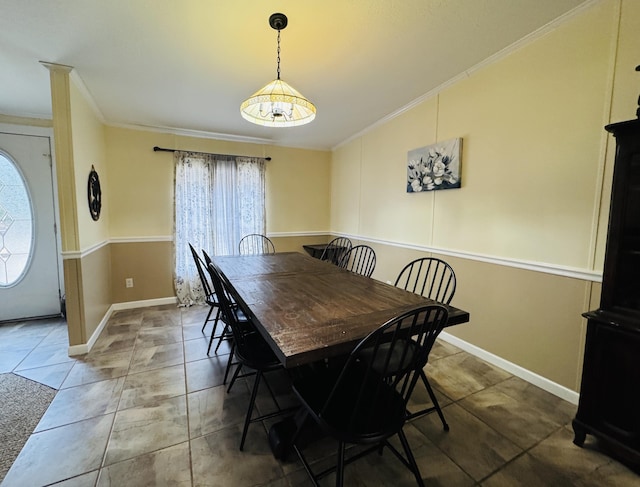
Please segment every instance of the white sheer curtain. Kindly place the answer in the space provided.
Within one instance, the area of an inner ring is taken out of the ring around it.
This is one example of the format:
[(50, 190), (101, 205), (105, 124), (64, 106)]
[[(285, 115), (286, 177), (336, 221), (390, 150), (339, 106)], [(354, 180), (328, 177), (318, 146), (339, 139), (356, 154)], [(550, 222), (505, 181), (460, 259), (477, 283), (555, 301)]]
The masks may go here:
[(175, 270), (174, 283), (179, 304), (188, 305), (204, 302), (204, 295), (198, 274), (189, 247), (190, 243), (200, 255), (202, 248), (212, 255), (228, 255), (237, 253), (239, 239), (249, 233), (265, 233), (265, 161), (261, 158), (240, 157), (175, 151), (174, 155), (175, 167), (175, 213), (174, 226)]

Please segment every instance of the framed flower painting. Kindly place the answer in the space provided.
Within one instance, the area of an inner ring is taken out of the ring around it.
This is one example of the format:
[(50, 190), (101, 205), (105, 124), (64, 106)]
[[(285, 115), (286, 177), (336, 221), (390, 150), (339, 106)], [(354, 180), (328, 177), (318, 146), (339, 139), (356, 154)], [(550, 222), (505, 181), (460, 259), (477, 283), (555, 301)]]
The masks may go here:
[(461, 188), (460, 169), (462, 138), (456, 138), (409, 151), (407, 167), (407, 193), (430, 191), (444, 189)]

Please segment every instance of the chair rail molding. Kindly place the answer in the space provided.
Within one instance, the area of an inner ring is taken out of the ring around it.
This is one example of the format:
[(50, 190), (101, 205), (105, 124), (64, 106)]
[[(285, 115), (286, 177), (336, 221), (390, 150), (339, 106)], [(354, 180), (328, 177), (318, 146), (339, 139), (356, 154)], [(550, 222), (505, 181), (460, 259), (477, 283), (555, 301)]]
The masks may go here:
[[(358, 241), (432, 253), (503, 266), (533, 271), (547, 274), (593, 282), (602, 282), (602, 271), (578, 268), (542, 262), (529, 261), (521, 259), (506, 258), (471, 252), (455, 250), (433, 246), (412, 244), (408, 243), (337, 232), (328, 231), (267, 232), (267, 236), (271, 238), (303, 237), (324, 236), (346, 237)], [(109, 244), (126, 243), (171, 242), (175, 239), (170, 235), (162, 236), (128, 237), (115, 237), (96, 244), (80, 251), (70, 251), (62, 252), (62, 260), (83, 258)]]
[(547, 263), (500, 257), (471, 252), (454, 250), (432, 246), (411, 244), (400, 242), (341, 233), (331, 232), (331, 235), (346, 237), (354, 240), (425, 252), (435, 253), (464, 259), (478, 261), (508, 267), (516, 268), (565, 277), (573, 278), (586, 281), (598, 282), (602, 282), (602, 271), (577, 268)]

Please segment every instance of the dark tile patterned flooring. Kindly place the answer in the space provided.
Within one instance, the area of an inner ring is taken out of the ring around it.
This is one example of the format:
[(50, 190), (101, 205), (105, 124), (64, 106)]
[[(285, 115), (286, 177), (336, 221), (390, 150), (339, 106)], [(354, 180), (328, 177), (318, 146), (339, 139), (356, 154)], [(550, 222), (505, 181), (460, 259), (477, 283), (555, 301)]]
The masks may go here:
[[(95, 486), (262, 486), (279, 487), (312, 485), (294, 454), (286, 461), (277, 461), (270, 452), (266, 434), (273, 420), (251, 425), (244, 453), (237, 450), (252, 378), (243, 379), (228, 394), (222, 384), (228, 349), (223, 346), (218, 355), (206, 356), (207, 338), (200, 330), (207, 308), (164, 306), (115, 312), (89, 355), (68, 358), (66, 324), (59, 319), (0, 325), (0, 372), (11, 372), (45, 384), (59, 391), (5, 478), (2, 487), (55, 485), (63, 487)], [(404, 427), (427, 486), (640, 486), (640, 476), (600, 452), (596, 440), (588, 436), (585, 448), (575, 447), (570, 423), (576, 407), (441, 340), (435, 345), (427, 370), (451, 428), (447, 433), (435, 414), (413, 420)], [(372, 454), (346, 467), (346, 486), (410, 486), (416, 483), (410, 472), (388, 451), (382, 456)], [(334, 462), (335, 443), (324, 439), (306, 450), (315, 467), (321, 468)], [(286, 402), (293, 400), (283, 381), (276, 381), (277, 394)], [(273, 406), (266, 393), (256, 404), (261, 413)], [(414, 396), (415, 408), (429, 400), (422, 389)], [(333, 485), (334, 477), (329, 475), (320, 485)]]

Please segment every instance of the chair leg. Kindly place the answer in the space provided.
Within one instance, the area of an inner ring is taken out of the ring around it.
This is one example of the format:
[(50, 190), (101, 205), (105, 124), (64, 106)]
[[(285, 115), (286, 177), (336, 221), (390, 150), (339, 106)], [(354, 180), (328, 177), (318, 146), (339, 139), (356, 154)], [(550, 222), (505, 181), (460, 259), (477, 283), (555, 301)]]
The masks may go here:
[(264, 381), (265, 385), (267, 388), (278, 411), (282, 410), (273, 391), (271, 387), (268, 382), (267, 375), (264, 376)]
[(308, 462), (304, 456), (300, 448), (293, 442), (292, 446), (303, 465), (305, 470), (314, 486), (315, 487), (319, 487), (319, 484)]
[(239, 375), (242, 368), (242, 363), (239, 363), (237, 366), (236, 370), (235, 370), (231, 380), (228, 388), (227, 391), (229, 393)]
[(432, 402), (436, 411), (442, 422), (445, 431), (449, 431), (449, 426), (446, 421), (440, 406), (427, 378), (425, 372), (421, 369), (420, 375), (429, 395)]
[(338, 449), (338, 453), (336, 473), (336, 487), (342, 487), (344, 483), (344, 473), (345, 447), (345, 443), (339, 440)]
[(403, 430), (400, 430), (398, 434), (401, 443), (405, 452), (408, 461), (412, 468), (415, 477), (419, 487), (424, 487), (424, 482), (412, 452), (409, 444)]
[(225, 324), (225, 328), (224, 328), (222, 333), (219, 336), (217, 345), (214, 351), (214, 353), (218, 354), (218, 350), (223, 340), (230, 334), (229, 327), (229, 326)]
[(213, 310), (213, 306), (210, 306), (209, 313), (208, 311), (207, 317), (206, 317), (202, 327), (201, 332), (204, 332), (204, 330), (208, 322)]
[(220, 319), (221, 313), (221, 309), (219, 305), (216, 305), (217, 311), (216, 310), (216, 315), (214, 319), (213, 332), (211, 333), (215, 335), (216, 329), (217, 331), (217, 326)]
[[(215, 337), (215, 334), (221, 311), (219, 307), (218, 308), (215, 319), (208, 346), (207, 355), (209, 356), (212, 343)], [(216, 346), (215, 352), (217, 355), (217, 348)], [(225, 328), (226, 330), (226, 325)]]
[(257, 372), (256, 370), (256, 375), (254, 384), (246, 416), (239, 450), (241, 451), (243, 450), (244, 444), (248, 430), (249, 425), (251, 421), (251, 418), (256, 399), (261, 377), (262, 377), (262, 373), (259, 369)]
[(300, 436), (306, 422), (309, 417), (309, 413), (305, 410), (301, 408), (294, 417), (294, 420), (296, 424), (296, 428), (293, 435), (291, 436), (290, 441), (291, 445), (295, 445), (296, 442)]
[(235, 343), (232, 343), (229, 355), (224, 377), (223, 381), (223, 385), (226, 385), (227, 380), (231, 367), (233, 364), (233, 360), (235, 349)]

